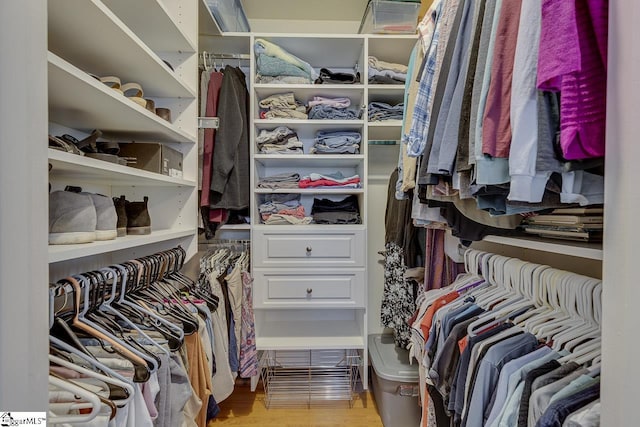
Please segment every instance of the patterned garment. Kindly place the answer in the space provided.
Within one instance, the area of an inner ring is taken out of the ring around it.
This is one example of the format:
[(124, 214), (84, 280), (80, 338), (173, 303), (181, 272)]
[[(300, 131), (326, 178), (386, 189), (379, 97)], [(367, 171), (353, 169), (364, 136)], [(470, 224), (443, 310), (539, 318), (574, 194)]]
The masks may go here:
[[(440, 26), (435, 25), (433, 36), (431, 40), (430, 47), (425, 59), (426, 63), (421, 76), (410, 128), (409, 135), (407, 139), (407, 152), (410, 157), (420, 157), (426, 148), (426, 138), (431, 116), (430, 106), (432, 105), (433, 93), (434, 92), (433, 81), (435, 77), (437, 52)], [(437, 17), (435, 13), (432, 18), (436, 23)]]
[(404, 262), (403, 252), (402, 248), (393, 242), (390, 242), (385, 245), (385, 277), (384, 290), (381, 311), (381, 322), (382, 326), (393, 329), (395, 345), (402, 348), (408, 348), (411, 336), (410, 328), (408, 321), (416, 310), (415, 297), (413, 290), (413, 286), (410, 281), (406, 280), (404, 276), (406, 269)]
[(252, 301), (252, 293), (253, 279), (248, 272), (242, 272), (243, 292), (241, 315), (242, 322), (241, 329), (240, 356), (240, 365), (239, 374), (243, 379), (258, 375), (258, 360), (255, 339), (255, 330), (254, 315)]

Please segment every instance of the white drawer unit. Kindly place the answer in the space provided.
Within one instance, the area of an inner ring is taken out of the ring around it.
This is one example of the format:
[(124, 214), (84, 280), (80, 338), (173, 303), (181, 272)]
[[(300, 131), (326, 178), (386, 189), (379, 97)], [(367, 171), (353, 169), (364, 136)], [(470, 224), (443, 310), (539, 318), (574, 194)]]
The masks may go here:
[(262, 231), (254, 233), (254, 266), (259, 267), (316, 267), (321, 266), (344, 267), (364, 267), (365, 259), (365, 237), (364, 230), (359, 230), (339, 232), (335, 231), (292, 232), (275, 231)]
[(355, 307), (365, 307), (364, 276), (364, 269), (279, 269), (275, 271), (271, 269), (255, 269), (254, 271), (255, 279), (254, 284), (254, 303), (256, 307), (293, 307), (297, 308), (312, 307), (338, 307), (342, 306)]

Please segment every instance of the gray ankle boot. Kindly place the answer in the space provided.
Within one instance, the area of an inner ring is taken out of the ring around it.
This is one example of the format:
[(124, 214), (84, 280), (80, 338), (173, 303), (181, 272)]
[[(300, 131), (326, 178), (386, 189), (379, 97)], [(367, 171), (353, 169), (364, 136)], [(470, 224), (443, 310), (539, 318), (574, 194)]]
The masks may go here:
[(49, 194), (49, 244), (54, 245), (87, 243), (95, 241), (96, 235), (97, 214), (91, 196), (67, 191), (55, 191)]
[(117, 221), (117, 215), (113, 200), (109, 197), (103, 195), (91, 193), (84, 193), (90, 195), (91, 198), (95, 207), (97, 217), (96, 230), (96, 241), (112, 240), (117, 237), (117, 231), (116, 227)]

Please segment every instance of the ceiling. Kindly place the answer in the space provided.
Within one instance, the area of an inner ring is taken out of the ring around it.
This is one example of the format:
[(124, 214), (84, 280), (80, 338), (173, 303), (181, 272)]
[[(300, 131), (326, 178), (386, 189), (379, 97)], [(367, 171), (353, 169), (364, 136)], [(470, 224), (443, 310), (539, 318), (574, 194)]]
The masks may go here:
[(241, 0), (247, 18), (250, 22), (253, 20), (284, 20), (307, 21), (360, 21), (365, 11), (368, 0)]

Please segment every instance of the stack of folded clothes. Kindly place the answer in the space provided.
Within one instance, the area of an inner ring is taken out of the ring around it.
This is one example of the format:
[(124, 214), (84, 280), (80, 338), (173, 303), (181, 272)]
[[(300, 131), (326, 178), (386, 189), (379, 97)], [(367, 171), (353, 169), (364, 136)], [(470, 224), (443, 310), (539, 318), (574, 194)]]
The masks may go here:
[(315, 80), (314, 84), (351, 84), (360, 83), (360, 73), (354, 73), (333, 72), (326, 68), (321, 68), (320, 70), (319, 77)]
[(315, 223), (320, 224), (361, 224), (361, 219), (359, 213), (358, 201), (356, 195), (351, 195), (340, 201), (334, 201), (327, 199), (320, 199), (314, 198), (311, 214)]
[(262, 129), (256, 139), (257, 146), (260, 153), (269, 154), (303, 154), (303, 143), (298, 138), (297, 133), (285, 126), (281, 126), (271, 130)]
[(263, 223), (270, 225), (297, 225), (310, 224), (313, 218), (305, 216), (305, 211), (300, 202), (301, 194), (285, 194), (277, 193), (275, 194), (265, 194), (262, 198), (262, 202), (259, 206), (259, 211)]
[(259, 188), (280, 189), (287, 188), (299, 188), (300, 175), (298, 173), (288, 172), (261, 178), (256, 186)]
[(275, 44), (263, 39), (256, 39), (254, 46), (254, 50), (256, 55), (256, 64), (257, 72), (256, 83), (276, 83), (299, 84), (307, 84), (312, 82), (318, 77), (318, 73), (312, 68), (310, 64), (295, 56)]
[(319, 120), (323, 119), (344, 120), (358, 120), (361, 116), (361, 111), (359, 110), (348, 108), (351, 104), (350, 98), (339, 97), (337, 98), (331, 98), (319, 96), (315, 96), (308, 104), (309, 109), (308, 118)]
[(290, 93), (275, 94), (259, 101), (260, 111), (260, 118), (265, 119), (307, 119), (306, 108), (302, 103), (296, 100), (293, 93), (289, 92)]
[(400, 103), (394, 106), (392, 106), (389, 104), (381, 102), (371, 102), (368, 107), (368, 118), (370, 122), (376, 121), (391, 120), (402, 120), (403, 116), (404, 104)]
[(374, 56), (369, 56), (368, 61), (368, 81), (372, 84), (404, 84), (406, 79), (407, 71), (407, 67), (406, 65), (382, 61)]
[(325, 174), (315, 173), (311, 173), (299, 180), (298, 184), (300, 188), (318, 188), (329, 187), (336, 188), (334, 187), (349, 188), (360, 188), (360, 178), (357, 174), (352, 176), (346, 177), (340, 172)]
[(314, 146), (310, 150), (310, 154), (359, 154), (359, 145), (362, 138), (360, 133), (355, 131), (319, 131), (316, 135)]

